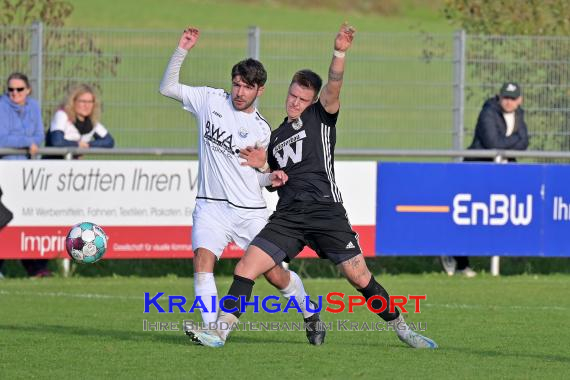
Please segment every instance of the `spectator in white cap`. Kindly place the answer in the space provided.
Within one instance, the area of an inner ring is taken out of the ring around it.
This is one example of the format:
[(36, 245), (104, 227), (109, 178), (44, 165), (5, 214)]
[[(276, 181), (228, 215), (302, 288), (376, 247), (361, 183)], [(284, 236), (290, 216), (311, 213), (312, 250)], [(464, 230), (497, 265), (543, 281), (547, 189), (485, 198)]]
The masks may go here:
[[(523, 99), (520, 86), (514, 82), (506, 82), (502, 86), (498, 95), (488, 99), (484, 104), (478, 118), (475, 130), (474, 138), (468, 149), (491, 149), (514, 150), (526, 150), (529, 142), (526, 124), (524, 120), (524, 112), (521, 106)], [(482, 159), (478, 157), (477, 161), (493, 161), (493, 158)], [(508, 161), (516, 161), (513, 157)]]

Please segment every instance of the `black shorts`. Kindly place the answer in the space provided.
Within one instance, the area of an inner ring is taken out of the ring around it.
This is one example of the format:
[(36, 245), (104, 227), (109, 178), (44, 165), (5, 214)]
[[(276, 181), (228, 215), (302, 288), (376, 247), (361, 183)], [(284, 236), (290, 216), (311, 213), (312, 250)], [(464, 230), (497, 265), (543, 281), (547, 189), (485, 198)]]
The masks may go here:
[(345, 208), (339, 203), (326, 204), (311, 202), (294, 202), (286, 207), (273, 213), (269, 219), (268, 223), (253, 240), (250, 244), (260, 248), (272, 257), (277, 265), (284, 261), (288, 262), (300, 253), (304, 246), (309, 246), (322, 258), (328, 259), (336, 265), (356, 256), (362, 252), (358, 242), (358, 236), (352, 229), (347, 217)]

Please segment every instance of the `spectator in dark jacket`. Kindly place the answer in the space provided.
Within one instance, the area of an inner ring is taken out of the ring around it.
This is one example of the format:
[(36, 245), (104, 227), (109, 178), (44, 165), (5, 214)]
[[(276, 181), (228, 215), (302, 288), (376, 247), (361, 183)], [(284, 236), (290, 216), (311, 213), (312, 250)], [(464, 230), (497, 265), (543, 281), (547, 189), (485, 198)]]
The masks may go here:
[[(520, 86), (516, 83), (508, 82), (503, 84), (498, 95), (487, 100), (484, 104), (478, 118), (474, 137), (469, 149), (491, 149), (514, 150), (526, 150), (529, 143), (527, 128), (524, 118), (524, 112), (521, 106), (523, 97), (522, 96)], [(492, 158), (484, 159), (478, 158), (468, 160), (485, 161), (493, 161)], [(508, 161), (516, 161), (513, 157)]]
[[(526, 150), (529, 144), (527, 128), (524, 118), (524, 112), (521, 106), (523, 99), (520, 86), (513, 82), (506, 82), (502, 86), (498, 95), (487, 100), (484, 104), (478, 118), (475, 130), (475, 134), (472, 142), (468, 149), (479, 149)], [(474, 277), (477, 273), (470, 267), (469, 256), (442, 256), (441, 259), (444, 270), (450, 275), (456, 274), (462, 274), (468, 277)], [(494, 161), (493, 158), (466, 158), (465, 161)], [(509, 158), (508, 161), (515, 162), (516, 158)]]

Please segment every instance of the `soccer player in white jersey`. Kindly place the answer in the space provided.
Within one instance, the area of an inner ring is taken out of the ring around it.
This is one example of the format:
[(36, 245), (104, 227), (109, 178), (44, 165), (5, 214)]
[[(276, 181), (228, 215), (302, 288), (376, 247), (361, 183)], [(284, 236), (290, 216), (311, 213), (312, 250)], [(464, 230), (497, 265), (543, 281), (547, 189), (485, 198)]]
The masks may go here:
[[(389, 294), (376, 280), (368, 268), (359, 245), (357, 234), (352, 230), (334, 174), (334, 150), (336, 143), (336, 128), (340, 106), (340, 91), (342, 86), (346, 55), (352, 45), (355, 29), (345, 23), (340, 28), (334, 42), (334, 50), (328, 74), (328, 80), (321, 92), (322, 79), (312, 70), (300, 70), (293, 76), (285, 102), (287, 116), (279, 127), (273, 131), (267, 151), (269, 168), (284, 170), (290, 179), (284, 186), (278, 188), (279, 203), (269, 222), (251, 243), (247, 251), (235, 268), (234, 279), (224, 306), (226, 310), (235, 310), (220, 313), (217, 326), (222, 328), (211, 330), (190, 330), (186, 333), (195, 341), (210, 347), (223, 347), (233, 326), (237, 324), (243, 310), (244, 302), (249, 300), (254, 284), (251, 280), (286, 260), (294, 259), (305, 246), (313, 248), (321, 258), (326, 258), (336, 265), (348, 280), (376, 310), (380, 310), (382, 305), (380, 299), (389, 300)], [(438, 347), (434, 341), (410, 329), (397, 308), (387, 308), (377, 314), (392, 327), (401, 341), (414, 348), (434, 349)], [(259, 150), (246, 149), (242, 153), (248, 164), (257, 166)], [(263, 156), (261, 162), (265, 162), (265, 152), (260, 152)]]
[[(196, 116), (199, 133), (199, 164), (198, 191), (195, 209), (193, 213), (192, 245), (194, 252), (194, 278), (195, 294), (203, 299), (208, 311), (201, 310), (203, 322), (207, 324), (216, 321), (218, 307), (214, 312), (209, 300), (217, 299), (218, 294), (213, 273), (215, 263), (228, 243), (232, 241), (245, 251), (251, 241), (266, 224), (268, 213), (262, 191), (263, 186), (281, 187), (287, 180), (287, 175), (281, 170), (263, 173), (251, 167), (242, 165), (244, 160), (240, 158), (240, 151), (248, 146), (268, 147), (271, 128), (255, 107), (255, 100), (262, 95), (267, 77), (266, 71), (260, 62), (250, 58), (237, 63), (232, 69), (232, 89), (230, 95), (222, 89), (207, 87), (192, 87), (179, 83), (180, 68), (187, 54), (196, 44), (200, 35), (199, 29), (188, 27), (184, 31), (166, 69), (160, 87), (160, 94), (181, 101), (184, 109)], [(286, 297), (295, 296), (305, 319), (312, 321), (319, 318), (318, 313), (308, 312), (306, 305), (307, 295), (300, 279), (295, 272), (285, 270), (280, 264), (263, 275)], [(306, 330), (309, 343), (317, 345), (324, 342), (325, 331)]]

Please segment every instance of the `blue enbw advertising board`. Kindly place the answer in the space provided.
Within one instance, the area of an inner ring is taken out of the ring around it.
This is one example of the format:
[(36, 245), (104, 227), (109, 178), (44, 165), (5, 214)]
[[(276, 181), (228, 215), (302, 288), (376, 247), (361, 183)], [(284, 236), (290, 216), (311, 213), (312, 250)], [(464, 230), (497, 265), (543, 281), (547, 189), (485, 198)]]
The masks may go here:
[(378, 163), (376, 230), (376, 255), (460, 255), (543, 256), (556, 257), (570, 256), (570, 165), (467, 163)]

